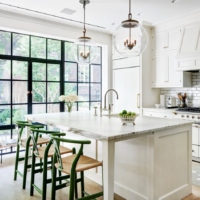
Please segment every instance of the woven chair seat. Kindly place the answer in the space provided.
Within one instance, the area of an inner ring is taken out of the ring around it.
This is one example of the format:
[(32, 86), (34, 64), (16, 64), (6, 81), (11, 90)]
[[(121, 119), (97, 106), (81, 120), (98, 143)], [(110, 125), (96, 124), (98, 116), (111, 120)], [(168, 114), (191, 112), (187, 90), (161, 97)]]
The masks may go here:
[[(60, 153), (61, 155), (64, 154), (70, 153), (74, 152), (70, 149), (66, 147), (62, 146), (60, 146), (59, 149), (60, 149)], [(39, 147), (38, 150), (39, 155), (37, 157), (41, 158), (42, 159), (44, 158), (44, 154), (46, 147), (47, 146), (42, 146), (44, 147)], [(51, 146), (48, 153), (48, 157), (52, 157), (54, 156), (55, 148), (52, 146)], [(33, 152), (36, 154), (36, 151)]]
[[(76, 172), (79, 172), (87, 170), (98, 167), (103, 165), (102, 162), (100, 162), (96, 160), (86, 156), (83, 155), (81, 156), (80, 157), (76, 167)], [(73, 154), (73, 155), (62, 158), (63, 169), (62, 172), (70, 175), (71, 171), (71, 167), (74, 160), (76, 156), (76, 154)], [(56, 168), (59, 168), (59, 164), (57, 163), (55, 164)]]
[[(37, 145), (40, 145), (49, 143), (49, 139), (44, 138), (40, 138), (39, 136), (37, 143)], [(21, 142), (22, 142), (21, 146), (24, 148), (26, 148), (26, 145), (27, 139), (22, 139)], [(29, 146), (32, 147), (33, 145), (33, 143), (31, 139)]]

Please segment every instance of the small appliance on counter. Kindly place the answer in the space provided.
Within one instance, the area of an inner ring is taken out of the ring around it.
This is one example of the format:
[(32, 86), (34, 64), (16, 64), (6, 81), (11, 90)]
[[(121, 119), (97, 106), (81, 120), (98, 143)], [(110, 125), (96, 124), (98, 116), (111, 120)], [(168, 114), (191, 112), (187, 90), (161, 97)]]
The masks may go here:
[(171, 108), (178, 108), (176, 101), (176, 97), (170, 96), (169, 95), (166, 108), (170, 109)]

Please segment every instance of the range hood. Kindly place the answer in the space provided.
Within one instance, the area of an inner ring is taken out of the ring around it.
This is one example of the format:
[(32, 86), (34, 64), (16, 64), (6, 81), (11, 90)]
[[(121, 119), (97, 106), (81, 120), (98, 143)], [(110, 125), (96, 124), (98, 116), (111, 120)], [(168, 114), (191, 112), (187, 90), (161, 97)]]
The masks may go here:
[(189, 24), (183, 27), (181, 32), (181, 39), (179, 45), (177, 57), (178, 64), (177, 65), (177, 71), (199, 71), (200, 69), (200, 22), (196, 22), (198, 23)]

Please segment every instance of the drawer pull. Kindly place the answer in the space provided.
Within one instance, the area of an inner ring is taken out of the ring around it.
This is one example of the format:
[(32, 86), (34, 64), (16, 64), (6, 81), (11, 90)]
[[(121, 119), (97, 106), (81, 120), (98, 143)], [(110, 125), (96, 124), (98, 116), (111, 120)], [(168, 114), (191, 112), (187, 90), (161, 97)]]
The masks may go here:
[(168, 116), (163, 116), (166, 118)]

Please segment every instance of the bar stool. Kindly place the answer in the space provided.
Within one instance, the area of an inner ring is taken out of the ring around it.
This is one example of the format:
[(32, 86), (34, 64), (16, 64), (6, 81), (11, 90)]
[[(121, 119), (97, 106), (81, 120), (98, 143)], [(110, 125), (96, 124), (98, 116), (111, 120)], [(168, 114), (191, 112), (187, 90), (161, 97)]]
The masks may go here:
[[(33, 142), (31, 141), (31, 137), (23, 139), (21, 138), (23, 131), (25, 127), (31, 127), (31, 126), (37, 129), (44, 128), (44, 126), (40, 125), (36, 125), (28, 124), (28, 122), (26, 121), (17, 121), (16, 124), (15, 124), (18, 135), (17, 144), (16, 157), (15, 162), (14, 179), (15, 180), (17, 180), (17, 174), (19, 174), (23, 179), (23, 184), (22, 188), (25, 189), (26, 185), (27, 172), (30, 167), (31, 169), (31, 164), (28, 164), (29, 152), (29, 148), (33, 146)], [(47, 144), (49, 141), (49, 139), (41, 138), (38, 139), (37, 145)], [(24, 170), (23, 174), (19, 171), (18, 170), (18, 164), (20, 161), (24, 161)], [(20, 146), (21, 147), (25, 148), (25, 157), (19, 157), (20, 150)], [(42, 166), (42, 163), (38, 164), (41, 166)], [(21, 128), (21, 129), (19, 128), (20, 126)]]
[[(69, 200), (74, 200), (74, 193), (76, 188), (75, 187), (78, 182), (81, 182), (81, 194), (82, 198), (75, 198), (82, 200), (82, 199), (89, 200), (97, 198), (103, 196), (103, 192), (100, 192), (95, 194), (89, 195), (86, 191), (85, 193), (84, 184), (84, 171), (87, 170), (101, 166), (103, 170), (103, 163), (89, 157), (83, 155), (83, 148), (84, 144), (89, 144), (92, 142), (90, 141), (82, 141), (65, 139), (56, 137), (52, 135), (50, 136), (53, 140), (53, 143), (55, 150), (53, 161), (54, 161), (53, 170), (52, 185), (52, 189), (51, 200), (55, 200), (56, 198), (56, 190), (61, 187), (59, 186), (61, 185), (56, 185), (56, 173), (57, 169), (62, 172), (69, 175), (70, 177), (69, 190)], [(60, 142), (79, 144), (81, 145), (78, 154), (75, 154), (67, 157), (61, 158), (61, 155), (59, 146)], [(76, 172), (80, 172), (80, 179), (76, 178)]]
[[(47, 172), (48, 164), (51, 164), (50, 168), (52, 169), (53, 162), (54, 148), (52, 145), (52, 142), (50, 141), (47, 146), (37, 147), (37, 142), (39, 133), (48, 134), (49, 134), (60, 137), (60, 136), (64, 136), (67, 134), (53, 131), (50, 131), (38, 130), (33, 127), (30, 127), (31, 133), (31, 137), (33, 141), (33, 146), (32, 163), (31, 177), (30, 190), (30, 196), (33, 196), (34, 192), (34, 188), (35, 189), (42, 195), (42, 199), (44, 200), (46, 199), (46, 195), (47, 185), (48, 184), (52, 182), (52, 181), (51, 177), (49, 180), (47, 177)], [(41, 172), (43, 172), (43, 178), (42, 189), (38, 188), (35, 184), (35, 174)], [(72, 150), (63, 146), (60, 146), (59, 151), (61, 155), (64, 154), (73, 153), (71, 154), (75, 153), (75, 149), (72, 149)], [(43, 169), (35, 169), (36, 165), (36, 157), (43, 159)], [(58, 181), (62, 186), (62, 181), (67, 178), (66, 176), (61, 180), (59, 177), (55, 180)], [(48, 158), (51, 158), (51, 161), (49, 162), (48, 163)], [(59, 175), (61, 178), (61, 173), (60, 171)], [(63, 184), (64, 185), (66, 185), (66, 183)]]

